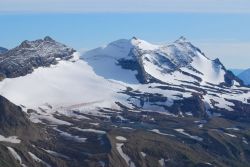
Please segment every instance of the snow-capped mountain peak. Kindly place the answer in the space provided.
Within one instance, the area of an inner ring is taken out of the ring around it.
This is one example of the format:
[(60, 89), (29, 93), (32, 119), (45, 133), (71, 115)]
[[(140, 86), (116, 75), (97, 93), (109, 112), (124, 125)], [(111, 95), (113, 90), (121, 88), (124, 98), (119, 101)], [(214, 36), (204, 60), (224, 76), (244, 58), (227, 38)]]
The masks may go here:
[(175, 43), (184, 43), (188, 42), (187, 38), (183, 36), (180, 37), (180, 38), (175, 41)]
[(152, 50), (156, 50), (160, 48), (160, 47), (159, 45), (155, 45), (148, 42), (134, 37), (134, 38), (131, 39), (131, 42), (134, 47), (136, 47), (141, 50), (145, 50), (149, 51)]
[[(101, 47), (84, 53), (82, 57), (92, 66), (96, 73), (103, 76), (108, 79), (113, 79), (126, 82), (133, 83), (139, 82), (143, 83), (159, 81), (169, 83), (175, 83), (175, 80), (183, 81), (187, 80), (196, 83), (203, 83), (220, 84), (225, 82), (224, 78), (226, 71), (224, 67), (220, 62), (211, 60), (202, 52), (184, 37), (181, 37), (171, 45), (158, 45), (152, 44), (144, 40), (134, 37), (128, 40), (123, 39), (112, 42), (105, 47)], [(119, 75), (115, 73), (119, 70)], [(102, 63), (108, 64), (108, 67)]]
[[(78, 57), (78, 52), (74, 52), (74, 50), (47, 37), (46, 38), (34, 41), (25, 41), (19, 46), (0, 56), (0, 70), (6, 77), (0, 84), (0, 94), (10, 99), (17, 104), (21, 104), (32, 108), (41, 106), (48, 104), (58, 108), (102, 107), (106, 108), (119, 109), (121, 105), (131, 109), (135, 108), (155, 111), (168, 111), (175, 114), (180, 111), (183, 112), (191, 112), (198, 116), (209, 114), (208, 109), (224, 109), (232, 111), (236, 105), (240, 105), (239, 101), (245, 104), (249, 103), (248, 98), (248, 89), (242, 88), (232, 75), (229, 75), (224, 67), (218, 59), (213, 61), (205, 57), (203, 53), (189, 42), (175, 42), (170, 45), (156, 45), (137, 38), (127, 39), (122, 39), (112, 42), (106, 46), (97, 48), (84, 53), (82, 56), (84, 60), (79, 59), (71, 60), (75, 57)], [(228, 81), (232, 84), (228, 86), (222, 85)]]

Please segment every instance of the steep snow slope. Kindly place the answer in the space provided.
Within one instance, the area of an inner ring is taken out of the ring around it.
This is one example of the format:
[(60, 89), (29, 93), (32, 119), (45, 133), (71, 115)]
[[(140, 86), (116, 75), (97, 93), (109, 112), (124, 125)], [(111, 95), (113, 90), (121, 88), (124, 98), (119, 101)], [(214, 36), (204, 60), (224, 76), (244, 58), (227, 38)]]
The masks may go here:
[(250, 69), (248, 69), (244, 71), (237, 76), (247, 85), (250, 85)]
[(120, 81), (125, 81), (129, 83), (138, 83), (138, 82), (135, 76), (137, 72), (133, 71), (124, 69), (117, 65), (119, 59), (123, 59), (124, 58), (129, 59), (133, 59), (133, 57), (131, 53), (130, 52), (133, 47), (132, 43), (128, 40), (122, 39), (111, 43), (106, 46), (95, 49), (86, 53), (84, 57), (84, 58), (88, 63), (88, 64), (92, 66), (94, 70), (97, 74), (102, 76), (108, 79), (114, 79)]
[(51, 105), (54, 107), (63, 107), (80, 104), (84, 105), (85, 104), (91, 103), (100, 107), (115, 107), (114, 100), (115, 102), (115, 92), (119, 90), (119, 85), (108, 81), (96, 75), (93, 71), (91, 67), (87, 65), (84, 61), (78, 59), (78, 54), (74, 52), (74, 59), (70, 59), (73, 61), (59, 61), (58, 65), (53, 65), (50, 67), (41, 67), (34, 70), (34, 72), (25, 76), (10, 79), (8, 78), (1, 82), (0, 83), (0, 94), (4, 96), (9, 99), (16, 104), (25, 106), (29, 108), (37, 108), (44, 105)]
[[(245, 104), (249, 104), (249, 88), (240, 87), (239, 79), (226, 70), (222, 63), (217, 59), (211, 60), (202, 53), (198, 48), (194, 46), (183, 37), (182, 37), (170, 45), (155, 45), (134, 37), (129, 40), (122, 39), (111, 43), (106, 46), (91, 50), (82, 54), (82, 58), (88, 62), (93, 68), (96, 73), (108, 79), (114, 80), (130, 87), (131, 91), (128, 90), (122, 93), (130, 95), (128, 100), (135, 106), (146, 110), (178, 112), (179, 101), (187, 99), (191, 100), (190, 104), (183, 108), (184, 112), (191, 110), (189, 105), (194, 106), (201, 103), (199, 99), (204, 102), (200, 106), (202, 111), (211, 114), (209, 110), (224, 110), (233, 111), (238, 107), (235, 101), (241, 102)], [(196, 99), (194, 95), (200, 95)], [(194, 112), (200, 109), (193, 109)]]
[(224, 76), (225, 78), (226, 71), (221, 63), (217, 60), (213, 61), (208, 58), (197, 48), (185, 39), (182, 37), (171, 45), (155, 45), (139, 39), (135, 38), (128, 40), (119, 40), (111, 43), (104, 47), (99, 48), (86, 52), (82, 56), (93, 68), (97, 74), (103, 76), (108, 79), (113, 79), (129, 83), (134, 83), (139, 82), (148, 83), (155, 79), (162, 82), (173, 84), (182, 80), (185, 81), (195, 82), (203, 84), (211, 83), (216, 85), (225, 82)]
[[(125, 108), (132, 111), (144, 110), (151, 111), (164, 112), (173, 115), (182, 115), (182, 112), (192, 113), (196, 116), (203, 116), (207, 114), (211, 115), (210, 110), (225, 110), (229, 111), (238, 110), (245, 110), (245, 106), (250, 103), (249, 97), (250, 93), (249, 88), (240, 87), (239, 83), (235, 81), (233, 76), (228, 77), (233, 84), (230, 86), (224, 85), (227, 72), (219, 60), (210, 60), (197, 48), (183, 38), (181, 38), (171, 45), (154, 45), (142, 40), (135, 38), (128, 40), (118, 40), (106, 46), (84, 53), (84, 60), (79, 59), (79, 53), (69, 54), (73, 49), (67, 49), (68, 47), (62, 44), (59, 44), (50, 38), (31, 42), (32, 44), (40, 43), (46, 47), (32, 47), (34, 53), (42, 52), (38, 57), (43, 57), (50, 64), (32, 67), (32, 71), (25, 75), (14, 78), (6, 78), (0, 82), (0, 94), (6, 97), (17, 105), (21, 105), (25, 109), (29, 108), (36, 109), (39, 114), (35, 115), (34, 119), (58, 112), (71, 115), (73, 111), (89, 112), (96, 113), (100, 111), (96, 108), (105, 108), (118, 109)], [(24, 58), (29, 63), (21, 63), (24, 69), (29, 68), (34, 56), (27, 51), (27, 47), (25, 47)], [(23, 60), (19, 49), (12, 49), (12, 55), (18, 55), (18, 59), (7, 61), (15, 64), (16, 60)], [(59, 59), (56, 51), (51, 52), (55, 46), (63, 58)], [(66, 123), (57, 120), (53, 117), (47, 118), (60, 123)], [(44, 48), (51, 51), (43, 53)], [(10, 67), (18, 68), (19, 64)], [(60, 53), (66, 50), (65, 54)], [(56, 61), (48, 61), (52, 59)]]

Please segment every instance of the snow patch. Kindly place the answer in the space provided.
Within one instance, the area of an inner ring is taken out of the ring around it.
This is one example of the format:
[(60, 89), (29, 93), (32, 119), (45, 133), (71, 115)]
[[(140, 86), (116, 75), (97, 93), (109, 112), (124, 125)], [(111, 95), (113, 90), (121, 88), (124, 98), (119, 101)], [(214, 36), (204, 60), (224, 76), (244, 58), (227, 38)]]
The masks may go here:
[(175, 131), (176, 131), (191, 138), (192, 139), (199, 141), (203, 141), (203, 138), (197, 136), (193, 136), (187, 133), (186, 133), (184, 129), (175, 129)]
[(19, 163), (22, 167), (28, 167), (26, 165), (22, 163), (22, 159), (21, 158), (18, 154), (13, 148), (9, 147), (7, 147), (7, 148), (11, 154)]
[(153, 129), (149, 131), (162, 135), (175, 137), (175, 135), (164, 133), (161, 132), (157, 129)]
[(122, 143), (116, 143), (116, 146), (117, 150), (121, 156), (125, 161), (129, 167), (135, 167), (135, 166), (134, 162), (130, 159), (130, 157), (123, 152), (122, 147), (124, 144)]
[(162, 157), (158, 162), (159, 162), (160, 166), (164, 167), (165, 165), (165, 161)]
[(28, 152), (28, 153), (33, 160), (35, 160), (35, 161), (43, 164), (47, 167), (51, 167), (51, 165), (50, 165), (36, 156), (36, 155), (30, 152)]
[(116, 136), (116, 139), (120, 141), (127, 141), (127, 138), (126, 138), (122, 136)]
[(88, 139), (86, 138), (82, 138), (78, 136), (74, 136), (67, 132), (62, 131), (56, 128), (53, 129), (57, 131), (61, 134), (60, 135), (69, 140), (72, 140), (76, 142), (82, 143), (86, 141)]
[(57, 152), (50, 150), (43, 149), (43, 150), (52, 155), (58, 157), (66, 159), (71, 159), (69, 157)]
[(102, 135), (106, 134), (106, 132), (101, 130), (91, 129), (83, 129), (76, 127), (73, 128), (79, 131), (83, 132), (96, 133)]
[(0, 140), (1, 142), (5, 142), (17, 144), (21, 143), (21, 140), (17, 138), (19, 137), (15, 136), (5, 137), (1, 135), (0, 136)]
[(142, 152), (140, 152), (143, 157), (145, 158), (146, 157), (146, 153)]
[(236, 138), (238, 136), (228, 133), (224, 132), (224, 134), (231, 137)]

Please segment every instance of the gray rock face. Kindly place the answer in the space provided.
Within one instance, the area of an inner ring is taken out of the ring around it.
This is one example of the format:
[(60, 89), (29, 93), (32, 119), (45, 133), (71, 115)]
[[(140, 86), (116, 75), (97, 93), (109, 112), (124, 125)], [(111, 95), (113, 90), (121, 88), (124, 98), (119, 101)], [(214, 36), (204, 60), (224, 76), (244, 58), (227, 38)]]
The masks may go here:
[(8, 51), (8, 49), (1, 47), (0, 48), (0, 54), (2, 54)]
[(5, 98), (0, 95), (0, 118), (1, 132), (4, 128), (4, 130), (9, 130), (12, 128), (16, 128), (17, 126), (21, 127), (22, 126), (29, 126), (29, 121), (25, 116), (24, 112), (22, 112), (21, 108), (15, 105), (10, 102)]
[(57, 64), (58, 60), (62, 60), (60, 59), (67, 60), (71, 58), (72, 58), (72, 54), (76, 51), (75, 50), (63, 44), (57, 42), (51, 38), (49, 37), (45, 37), (44, 39), (40, 39), (35, 41), (25, 41), (15, 48), (8, 51), (0, 55), (0, 77), (3, 78), (12, 78), (26, 75), (27, 74), (32, 72), (35, 68), (42, 67), (47, 67), (53, 64)]

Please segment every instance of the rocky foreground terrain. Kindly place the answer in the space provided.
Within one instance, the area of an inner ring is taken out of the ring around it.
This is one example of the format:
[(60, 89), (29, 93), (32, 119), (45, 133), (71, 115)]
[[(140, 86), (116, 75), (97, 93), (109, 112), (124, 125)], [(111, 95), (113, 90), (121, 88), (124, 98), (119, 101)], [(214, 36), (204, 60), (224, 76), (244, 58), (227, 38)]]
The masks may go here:
[(34, 41), (25, 41), (19, 46), (0, 54), (0, 70), (2, 78), (0, 85), (0, 166), (7, 167), (43, 167), (92, 167), (148, 167), (175, 166), (179, 167), (198, 166), (247, 167), (250, 163), (250, 88), (244, 85), (241, 80), (228, 71), (218, 59), (211, 60), (195, 46), (182, 37), (170, 45), (154, 45), (142, 40), (135, 38), (128, 40), (119, 40), (102, 47), (80, 54), (73, 49), (57, 42), (50, 37)]

